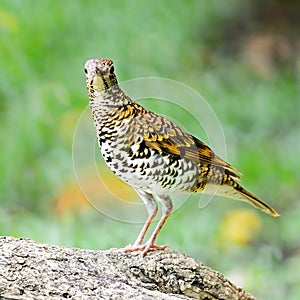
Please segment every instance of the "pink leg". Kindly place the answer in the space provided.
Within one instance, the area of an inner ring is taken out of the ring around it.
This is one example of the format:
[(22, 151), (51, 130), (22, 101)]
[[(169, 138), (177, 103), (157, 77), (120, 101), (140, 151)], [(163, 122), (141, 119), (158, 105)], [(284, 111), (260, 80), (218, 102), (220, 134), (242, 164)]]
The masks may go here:
[(141, 244), (150, 226), (158, 211), (157, 206), (156, 208), (150, 216), (149, 214), (149, 216), (145, 223), (136, 240), (134, 244), (134, 246), (138, 245), (142, 245)]
[[(130, 245), (125, 248), (125, 251), (128, 252), (138, 251), (142, 251), (142, 256), (145, 256), (147, 252), (151, 249), (163, 250), (168, 246), (159, 246), (154, 244), (155, 241), (161, 229), (170, 215), (172, 211), (173, 207), (171, 199), (168, 197), (160, 197), (159, 199), (162, 203), (163, 214), (150, 238), (149, 239), (146, 243), (142, 245), (141, 242), (141, 238), (143, 239), (147, 230), (153, 219), (149, 222), (150, 218), (151, 217), (149, 217), (142, 230), (137, 240), (133, 246)], [(157, 213), (157, 208), (156, 211)]]
[(148, 213), (148, 217), (145, 223), (136, 240), (133, 245), (129, 245), (125, 247), (125, 251), (131, 251), (137, 247), (141, 245), (148, 230), (158, 211), (157, 204), (152, 194), (147, 193), (143, 191), (137, 190), (136, 191), (144, 203), (146, 207)]

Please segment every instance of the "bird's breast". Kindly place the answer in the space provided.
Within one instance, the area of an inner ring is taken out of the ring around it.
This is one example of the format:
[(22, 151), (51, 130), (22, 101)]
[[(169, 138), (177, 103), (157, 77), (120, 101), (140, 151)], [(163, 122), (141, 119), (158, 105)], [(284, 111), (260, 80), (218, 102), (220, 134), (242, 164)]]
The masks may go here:
[(178, 191), (192, 191), (198, 180), (198, 172), (197, 167), (191, 161), (169, 155), (147, 147), (137, 138), (135, 142), (128, 138), (123, 141), (119, 138), (115, 140), (107, 139), (101, 146), (101, 152), (108, 167), (120, 178), (134, 188), (148, 190), (162, 195)]

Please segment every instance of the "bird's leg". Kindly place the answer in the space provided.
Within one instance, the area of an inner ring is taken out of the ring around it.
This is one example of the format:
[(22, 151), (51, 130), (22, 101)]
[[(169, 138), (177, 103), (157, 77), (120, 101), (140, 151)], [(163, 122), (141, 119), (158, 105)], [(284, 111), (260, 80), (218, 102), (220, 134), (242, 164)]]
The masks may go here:
[(149, 240), (143, 245), (143, 249), (142, 256), (145, 256), (147, 252), (151, 249), (152, 249), (164, 250), (167, 246), (159, 246), (154, 244), (155, 241), (161, 229), (172, 212), (173, 208), (173, 204), (171, 198), (167, 196), (163, 196), (165, 197), (158, 197), (158, 200), (160, 200), (162, 204), (162, 210), (163, 214)]
[(125, 248), (125, 252), (142, 251), (142, 256), (145, 256), (147, 252), (151, 249), (163, 250), (168, 246), (163, 246), (155, 245), (154, 243), (161, 229), (172, 212), (173, 206), (171, 198), (167, 196), (162, 197), (158, 197), (158, 199), (162, 204), (162, 210), (163, 214), (149, 240), (144, 244), (141, 243), (147, 231), (157, 212), (157, 206), (155, 201), (152, 195), (144, 192), (141, 195), (140, 191), (137, 191), (146, 205), (149, 216), (140, 233), (134, 245), (130, 245)]
[(132, 251), (140, 250), (141, 245), (146, 234), (148, 230), (158, 211), (157, 204), (152, 194), (147, 193), (143, 191), (137, 190), (136, 191), (141, 198), (145, 205), (148, 213), (148, 217), (145, 223), (136, 240), (133, 245), (128, 245), (124, 250), (129, 252)]
[(148, 217), (145, 223), (136, 240), (134, 244), (135, 245), (141, 245), (144, 238), (150, 226), (156, 215), (158, 211), (157, 205), (154, 199), (153, 201), (145, 203), (146, 204), (146, 208), (148, 213)]

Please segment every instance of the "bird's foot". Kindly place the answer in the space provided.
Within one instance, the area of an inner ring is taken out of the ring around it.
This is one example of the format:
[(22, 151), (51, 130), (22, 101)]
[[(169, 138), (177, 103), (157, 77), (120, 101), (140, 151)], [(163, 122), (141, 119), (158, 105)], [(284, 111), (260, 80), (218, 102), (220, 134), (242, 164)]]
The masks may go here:
[(142, 251), (141, 255), (144, 256), (145, 256), (150, 249), (161, 250), (165, 250), (163, 249), (170, 247), (166, 245), (161, 246), (157, 245), (156, 245), (150, 242), (148, 242), (144, 244), (136, 244), (132, 245), (130, 244), (124, 248), (125, 253), (126, 252), (129, 252)]

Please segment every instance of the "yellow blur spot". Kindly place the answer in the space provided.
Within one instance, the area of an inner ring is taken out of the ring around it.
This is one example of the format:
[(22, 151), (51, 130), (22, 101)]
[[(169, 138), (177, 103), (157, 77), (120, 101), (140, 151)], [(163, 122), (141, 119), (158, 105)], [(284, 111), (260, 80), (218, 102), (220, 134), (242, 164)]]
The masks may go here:
[(248, 210), (236, 210), (229, 213), (223, 218), (222, 223), (220, 229), (220, 238), (222, 242), (226, 244), (230, 244), (235, 243), (235, 244), (244, 245), (250, 243), (258, 232), (262, 226), (261, 221), (258, 216), (256, 212)]
[(13, 14), (9, 12), (4, 10), (0, 10), (0, 29), (4, 29), (8, 31), (9, 32), (16, 32), (18, 29), (19, 28), (18, 23), (16, 18)]
[(105, 207), (109, 207), (118, 203), (118, 201), (125, 201), (129, 203), (141, 203), (135, 191), (129, 186), (123, 182), (115, 175), (103, 164), (99, 164), (99, 176), (97, 176), (94, 169), (92, 173), (89, 168), (81, 171), (85, 174), (80, 174), (81, 179), (80, 183), (74, 180), (70, 180), (63, 185), (56, 195), (54, 203), (54, 210), (57, 215), (63, 215), (91, 208), (93, 206), (102, 208)]

